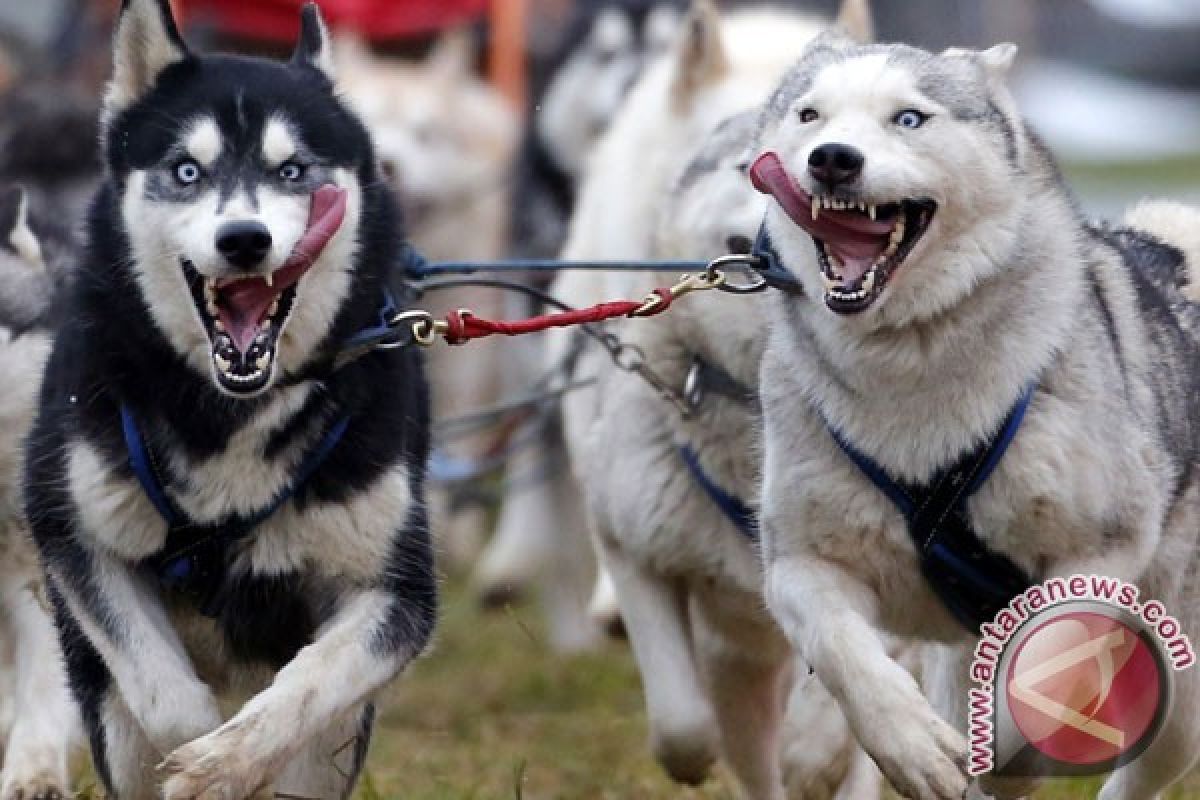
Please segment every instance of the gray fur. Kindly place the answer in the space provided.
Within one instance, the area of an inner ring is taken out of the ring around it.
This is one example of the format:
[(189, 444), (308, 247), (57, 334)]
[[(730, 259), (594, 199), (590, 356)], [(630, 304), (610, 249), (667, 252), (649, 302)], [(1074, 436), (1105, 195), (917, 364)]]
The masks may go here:
[[(763, 115), (760, 145), (784, 155), (789, 171), (802, 182), (804, 158), (821, 136), (780, 116), (826, 80), (859, 115), (836, 130), (864, 145), (863, 191), (868, 197), (932, 195), (940, 205), (931, 225), (870, 308), (842, 317), (823, 306), (813, 241), (773, 204), (768, 226), (782, 259), (804, 283), (808, 298), (773, 297), (761, 377), (765, 449), (762, 503), (767, 602), (789, 639), (839, 701), (859, 739), (900, 793), (916, 798), (959, 799), (966, 790), (962, 709), (967, 687), (962, 670), (943, 670), (931, 704), (887, 651), (878, 631), (949, 644), (943, 650), (950, 664), (973, 646), (923, 582), (902, 516), (833, 443), (831, 425), (897, 479), (922, 483), (992, 432), (1026, 384), (1038, 387), (1024, 424), (998, 469), (967, 505), (977, 535), (1038, 578), (1094, 572), (1130, 580), (1168, 607), (1194, 641), (1200, 633), (1200, 585), (1193, 573), (1200, 536), (1200, 320), (1183, 287), (1194, 269), (1195, 246), (1176, 238), (1085, 227), (1052, 159), (1020, 123), (1003, 80), (1012, 49), (938, 55), (897, 47), (809, 55)], [(1200, 700), (1200, 681), (1195, 670), (1177, 674), (1173, 718), (1147, 753), (1113, 775), (1100, 796), (1105, 800), (1134, 800), (1155, 796), (1187, 770), (1200, 752), (1200, 728), (1191, 712)], [(914, 132), (888, 128), (885, 116), (915, 91), (953, 113)], [(1200, 224), (1200, 211), (1192, 209), (1162, 231), (1184, 232)], [(900, 87), (894, 101), (855, 82), (869, 79)], [(857, 59), (887, 52), (884, 71)], [(1138, 221), (1145, 226), (1159, 217), (1150, 209)]]

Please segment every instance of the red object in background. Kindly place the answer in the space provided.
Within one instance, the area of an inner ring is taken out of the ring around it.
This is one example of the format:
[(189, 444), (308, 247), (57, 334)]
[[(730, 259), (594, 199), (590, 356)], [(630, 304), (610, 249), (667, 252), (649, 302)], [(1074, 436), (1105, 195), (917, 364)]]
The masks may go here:
[[(475, 21), (484, 15), (488, 8), (488, 0), (320, 0), (319, 5), (323, 16), (330, 28), (350, 28), (373, 40), (385, 40), (427, 34)], [(223, 34), (262, 40), (291, 41), (297, 36), (299, 25), (299, 11), (306, 0), (176, 0), (185, 21), (201, 20), (213, 25)]]

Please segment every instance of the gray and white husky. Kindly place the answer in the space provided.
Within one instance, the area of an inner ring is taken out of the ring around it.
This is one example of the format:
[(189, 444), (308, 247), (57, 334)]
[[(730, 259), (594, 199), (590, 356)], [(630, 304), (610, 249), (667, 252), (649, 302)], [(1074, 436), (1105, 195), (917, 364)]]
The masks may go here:
[[(834, 434), (894, 480), (920, 485), (992, 436), (1029, 386), (1036, 386), (1022, 426), (997, 468), (965, 506), (969, 524), (985, 545), (1036, 578), (1093, 572), (1134, 581), (1145, 595), (1161, 599), (1193, 638), (1200, 634), (1200, 583), (1196, 572), (1200, 527), (1200, 321), (1196, 280), (1200, 265), (1200, 212), (1164, 203), (1137, 208), (1119, 229), (1084, 224), (1049, 155), (1024, 123), (1005, 84), (1016, 47), (934, 54), (903, 46), (863, 46), (829, 35), (811, 46), (766, 106), (760, 120), (758, 184), (775, 196), (765, 223), (781, 260), (803, 283), (804, 297), (773, 296), (761, 379), (765, 454), (761, 512), (768, 606), (793, 644), (841, 704), (861, 743), (900, 792), (912, 798), (962, 798), (964, 791), (966, 663), (973, 642), (924, 580), (904, 517), (836, 442)], [(1106, 800), (1153, 799), (1190, 768), (1200, 753), (1200, 672), (1179, 673), (1171, 717), (1147, 752), (1112, 775), (1101, 795)], [(886, 651), (882, 631), (947, 643), (940, 684), (930, 687), (936, 711), (913, 679)]]
[(127, 0), (116, 25), (114, 67), (102, 121), (106, 177), (89, 214), (87, 252), (57, 313), (59, 324), (28, 449), (24, 502), (42, 556), (71, 683), (89, 734), (98, 775), (112, 798), (244, 798), (262, 790), (308, 798), (346, 797), (362, 767), (373, 722), (373, 696), (422, 650), (433, 628), (436, 598), (424, 501), (424, 467), (428, 454), (428, 402), (417, 353), (364, 347), (402, 300), (389, 284), (402, 240), (397, 215), (364, 126), (335, 94), (329, 39), (314, 4), (304, 7), (299, 41), (290, 63), (191, 53), (178, 34), (166, 0)]
[(26, 191), (20, 187), (0, 188), (0, 372), (6, 379), (0, 393), (0, 425), (7, 434), (0, 440), (0, 677), (0, 706), (5, 710), (1, 724), (5, 739), (0, 795), (5, 800), (57, 800), (69, 794), (68, 760), (73, 746), (82, 743), (80, 719), (68, 690), (63, 658), (46, 598), (43, 576), (21, 502), (21, 483), (25, 439), (33, 423), (42, 371), (51, 347), (53, 303), (77, 253), (77, 245), (66, 226), (39, 217), (35, 223)]

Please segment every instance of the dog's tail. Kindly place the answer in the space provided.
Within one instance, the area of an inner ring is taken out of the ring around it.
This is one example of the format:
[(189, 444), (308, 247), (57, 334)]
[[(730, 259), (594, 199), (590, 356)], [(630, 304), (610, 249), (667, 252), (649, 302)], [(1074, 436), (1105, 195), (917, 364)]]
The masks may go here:
[(1148, 201), (1140, 204), (1127, 213), (1125, 221), (1130, 227), (1147, 232), (1161, 239), (1166, 243), (1181, 250), (1185, 257), (1185, 272), (1188, 278), (1183, 292), (1193, 302), (1200, 303), (1200, 208), (1170, 201)]

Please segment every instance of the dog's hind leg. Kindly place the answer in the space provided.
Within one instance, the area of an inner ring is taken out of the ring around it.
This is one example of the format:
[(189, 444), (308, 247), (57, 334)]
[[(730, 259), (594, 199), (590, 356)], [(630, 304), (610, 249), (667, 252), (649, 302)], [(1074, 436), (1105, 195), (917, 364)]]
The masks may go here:
[[(696, 657), (705, 678), (718, 721), (723, 755), (748, 796), (760, 800), (781, 800), (784, 796), (783, 776), (780, 767), (780, 738), (789, 656), (786, 644), (772, 625), (753, 622), (753, 615), (761, 610), (761, 601), (718, 589), (691, 591), (690, 613)], [(821, 795), (810, 795), (815, 800)]]
[(640, 671), (650, 727), (651, 744), (656, 758), (672, 778), (681, 783), (695, 785), (704, 781), (717, 754), (718, 740), (716, 720), (694, 662), (682, 588), (675, 582), (650, 574), (625, 556), (602, 536), (604, 557), (615, 585), (631, 646)]
[[(15, 678), (14, 693), (14, 720), (5, 755), (0, 792), (0, 798), (34, 798), (45, 800), (67, 796), (69, 783), (68, 761), (72, 745), (81, 724), (69, 691), (56, 632), (49, 612), (39, 594), (42, 578), (32, 555), (27, 559), (12, 558), (3, 568), (0, 584), (2, 607), (13, 637)], [(24, 531), (14, 530), (10, 535), (25, 537)]]
[(280, 800), (345, 800), (349, 795), (364, 765), (375, 714), (374, 705), (368, 704), (351, 712), (312, 739), (283, 771), (274, 786), (274, 797)]
[(806, 665), (798, 662), (793, 668), (793, 677), (783, 726), (781, 759), (787, 796), (796, 800), (822, 800), (833, 797), (855, 800), (878, 799), (882, 792), (882, 777), (873, 763), (858, 746), (837, 703)]
[(1200, 754), (1200, 722), (1195, 709), (1200, 708), (1200, 671), (1194, 666), (1188, 669), (1174, 673), (1175, 682), (1170, 711), (1163, 728), (1144, 753), (1114, 773), (1105, 784), (1099, 796), (1099, 800), (1158, 800), (1169, 786), (1179, 780), (1195, 765)]

